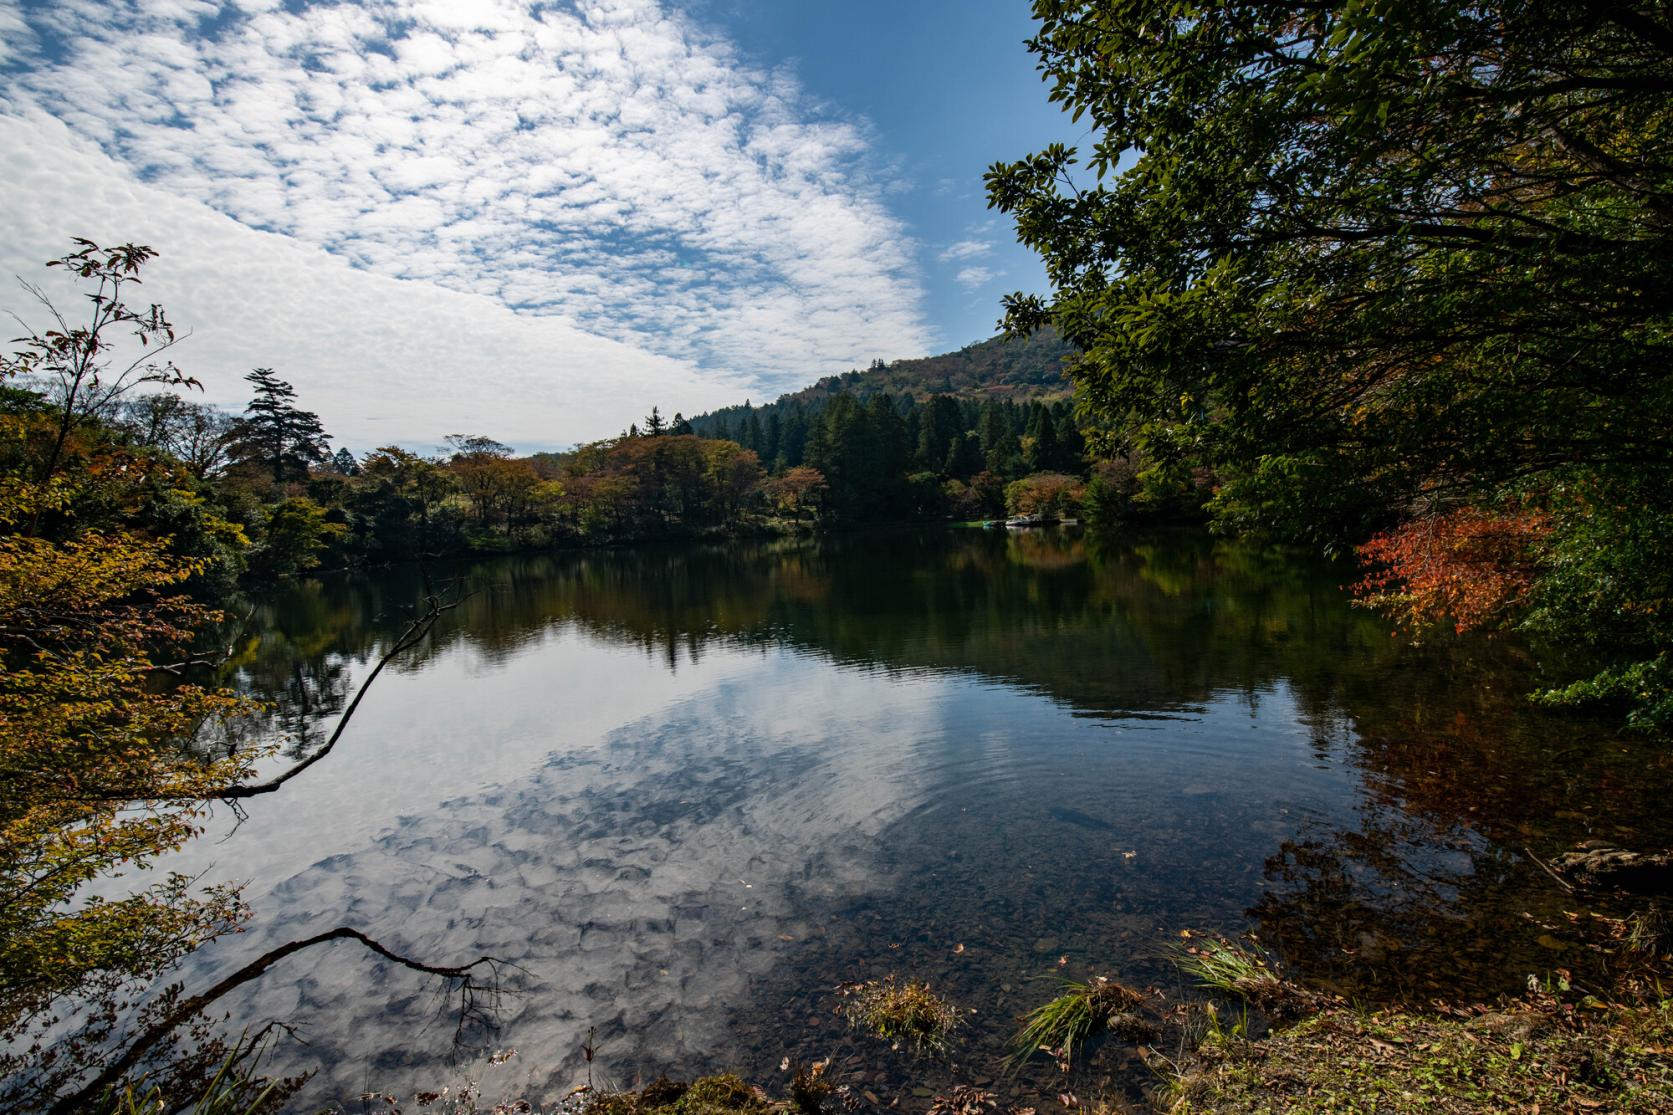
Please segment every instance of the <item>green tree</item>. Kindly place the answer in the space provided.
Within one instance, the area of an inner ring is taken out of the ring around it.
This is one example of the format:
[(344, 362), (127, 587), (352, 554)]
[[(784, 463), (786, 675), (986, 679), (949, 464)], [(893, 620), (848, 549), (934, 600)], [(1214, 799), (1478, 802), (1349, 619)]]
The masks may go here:
[[(1556, 511), (1537, 558), (1548, 570), (1573, 568), (1584, 538), (1633, 536), (1640, 544), (1613, 550), (1622, 563), (1666, 553), (1673, 525), (1658, 501), (1623, 503), (1633, 491), (1666, 491), (1673, 474), (1673, 144), (1673, 27), (1661, 8), (1580, 2), (1224, 4), (1036, 0), (1040, 32), (1030, 43), (1057, 102), (1091, 127), (1087, 157), (1060, 145), (988, 171), (989, 203), (1014, 217), (1019, 237), (1044, 258), (1053, 293), (1006, 298), (1007, 326), (1020, 332), (1053, 323), (1082, 352), (1069, 369), (1089, 410), (1159, 474), (1211, 468), (1219, 481), (1212, 508), (1223, 524), (1339, 546), (1401, 519), (1442, 521), (1463, 505), (1507, 512), (1532, 505)], [(1548, 630), (1587, 639), (1598, 614), (1538, 576), (1526, 597)], [(1639, 625), (1630, 645), (1596, 643), (1626, 670), (1667, 659), (1670, 633)], [(1657, 608), (1647, 597), (1618, 603), (1648, 615)], [(1649, 572), (1617, 580), (1655, 592)]]
[(1055, 423), (1049, 408), (1036, 403), (1031, 424), (1031, 435), (1024, 452), (1025, 463), (1034, 471), (1058, 470), (1062, 464), (1062, 448), (1057, 436)]
[(141, 286), (141, 269), (158, 255), (151, 247), (129, 243), (107, 249), (78, 236), (75, 251), (46, 263), (46, 267), (64, 270), (89, 289), (85, 295), (90, 305), (85, 318), (74, 324), (38, 286), (21, 280), (24, 289), (34, 296), (52, 323), (46, 329), (31, 329), (15, 342), (23, 346), (0, 358), (0, 380), (41, 391), (53, 424), (38, 464), (37, 479), (44, 482), (56, 475), (72, 436), (89, 418), (110, 416), (123, 394), (144, 383), (199, 386), (170, 362), (158, 358), (178, 341), (162, 307), (152, 304), (142, 310), (129, 302), (130, 288)]
[(1084, 164), (1060, 145), (988, 172), (990, 202), (1015, 216), (1020, 237), (1046, 259), (1053, 297), (1010, 296), (1006, 320), (1017, 329), (1055, 322), (1085, 352), (1071, 371), (1089, 400), (1160, 456), (1194, 455), (1225, 469), (1225, 514), (1314, 536), (1363, 522), (1363, 509), (1396, 507), (1463, 476), (1478, 484), (1626, 456), (1666, 463), (1672, 450), (1665, 293), (1673, 276), (1673, 123), (1665, 109), (1673, 74), (1668, 25), (1631, 7), (1580, 3), (1127, 5), (1039, 0), (1040, 34), (1031, 42), (1058, 101), (1091, 124), (1096, 143)]
[(966, 429), (956, 399), (947, 394), (936, 394), (922, 408), (919, 423), (918, 460), (927, 469), (944, 473), (954, 441)]
[(1001, 476), (1015, 474), (1020, 464), (1020, 446), (1005, 408), (991, 400), (984, 404), (980, 414), (978, 428), (981, 448), (986, 470)]
[(252, 400), (235, 426), (232, 436), (232, 451), (235, 462), (265, 473), (275, 485), (306, 478), (310, 469), (322, 465), (328, 458), (327, 441), (318, 415), (295, 407), (296, 392), (290, 384), (278, 378), (270, 368), (256, 368), (244, 378), (255, 387)]
[(973, 433), (961, 433), (954, 438), (941, 472), (945, 476), (962, 480), (967, 480), (984, 469), (984, 460), (981, 452), (979, 438)]
[(373, 554), (386, 557), (431, 556), (452, 541), (452, 523), (443, 517), (444, 503), (457, 488), (456, 480), (441, 464), (397, 447), (382, 447), (366, 455), (361, 472), (351, 489), (349, 501), (368, 535), (361, 544)]
[(739, 444), (759, 454), (762, 446), (764, 436), (758, 412), (746, 405), (746, 418), (739, 433)]
[(347, 532), (345, 526), (328, 520), (325, 509), (310, 499), (303, 497), (290, 497), (269, 508), (260, 543), (251, 557), (252, 568), (268, 576), (287, 576), (315, 568), (323, 555)]

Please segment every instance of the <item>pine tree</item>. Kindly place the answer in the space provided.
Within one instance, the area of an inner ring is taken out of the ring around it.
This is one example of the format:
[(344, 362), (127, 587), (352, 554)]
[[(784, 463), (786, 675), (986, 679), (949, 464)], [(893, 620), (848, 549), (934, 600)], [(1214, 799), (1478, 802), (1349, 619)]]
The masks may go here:
[(958, 435), (954, 440), (942, 470), (945, 475), (966, 481), (984, 468), (984, 460), (978, 437), (971, 432)]
[(806, 456), (806, 445), (809, 433), (806, 415), (800, 403), (795, 403), (789, 417), (785, 422), (778, 458), (784, 468), (793, 468), (804, 464)]
[(676, 436), (689, 436), (695, 433), (691, 423), (677, 410), (669, 430), (670, 434)]
[(275, 485), (306, 477), (310, 468), (324, 464), (328, 454), (327, 441), (318, 415), (297, 408), (292, 401), (297, 396), (293, 387), (276, 376), (270, 368), (257, 368), (244, 378), (255, 387), (254, 397), (235, 426), (232, 451), (235, 462), (250, 466), (258, 466), (269, 473)]
[(990, 400), (984, 407), (979, 427), (981, 448), (986, 468), (997, 475), (1007, 475), (1013, 471), (1018, 449), (1017, 441), (1007, 409)]
[(1058, 471), (1061, 467), (1061, 448), (1051, 410), (1043, 405), (1037, 405), (1033, 425), (1033, 441), (1027, 454), (1028, 464), (1033, 471)]
[(963, 430), (963, 423), (957, 401), (949, 395), (934, 395), (921, 414), (917, 452), (920, 463), (925, 469), (940, 470), (944, 466), (954, 440)]
[(645, 420), (643, 431), (644, 436), (661, 436), (667, 432), (667, 423), (660, 415), (658, 408), (654, 404), (652, 410)]

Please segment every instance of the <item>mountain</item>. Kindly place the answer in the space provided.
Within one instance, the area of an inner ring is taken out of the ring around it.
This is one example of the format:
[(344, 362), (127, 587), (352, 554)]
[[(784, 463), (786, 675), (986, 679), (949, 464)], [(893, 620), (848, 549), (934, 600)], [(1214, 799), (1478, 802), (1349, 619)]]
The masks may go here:
[(863, 399), (885, 392), (897, 398), (909, 396), (920, 402), (940, 393), (971, 400), (1054, 401), (1071, 395), (1071, 386), (1063, 373), (1064, 362), (1074, 351), (1054, 330), (1047, 329), (1023, 339), (992, 338), (943, 355), (900, 360), (892, 363), (876, 361), (867, 369), (827, 376), (806, 388), (780, 396), (775, 402), (753, 407), (748, 403), (723, 408), (689, 419), (697, 434), (711, 434), (720, 429), (733, 429), (753, 411), (764, 422), (774, 411), (799, 407), (810, 412), (820, 410), (830, 397), (844, 394)]

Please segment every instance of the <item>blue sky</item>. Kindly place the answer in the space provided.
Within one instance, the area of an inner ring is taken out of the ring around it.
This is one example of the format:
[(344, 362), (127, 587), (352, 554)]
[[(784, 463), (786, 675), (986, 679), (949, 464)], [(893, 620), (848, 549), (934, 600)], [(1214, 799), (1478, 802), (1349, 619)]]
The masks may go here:
[(753, 57), (792, 67), (809, 92), (874, 125), (876, 148), (891, 159), (899, 191), (889, 200), (921, 241), (927, 313), (944, 350), (992, 335), (1001, 292), (1043, 288), (1045, 277), (1036, 257), (1016, 243), (1007, 219), (987, 209), (981, 176), (994, 161), (1016, 159), (1051, 142), (1082, 143), (1087, 131), (1046, 99), (1047, 91), (1023, 42), (1036, 30), (1026, 0), (855, 0), (845, 3), (822, 0), (711, 0), (688, 7), (701, 18), (713, 20)]
[(450, 432), (483, 432), (529, 451), (610, 435), (654, 405), (690, 413), (746, 397), (765, 398), (855, 365), (946, 350), (991, 335), (1002, 291), (1040, 285), (1039, 267), (984, 204), (982, 170), (1077, 132), (1049, 103), (1021, 41), (1031, 32), (1025, 3), (993, 0), (822, 3), (809, 0), (560, 0), (0, 0), (0, 201), (12, 235), (0, 247), (0, 269), (31, 278), (73, 236), (146, 242), (162, 250), (147, 289), (195, 334), (179, 355), (211, 401), (237, 407), (249, 366), (273, 366), (351, 449), (394, 443), (423, 448)]

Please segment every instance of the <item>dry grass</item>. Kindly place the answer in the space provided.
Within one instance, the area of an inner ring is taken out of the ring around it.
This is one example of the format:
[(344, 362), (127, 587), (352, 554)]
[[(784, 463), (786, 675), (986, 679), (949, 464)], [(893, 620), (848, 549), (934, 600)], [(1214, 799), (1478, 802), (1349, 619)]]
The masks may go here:
[(698, 1079), (689, 1085), (661, 1078), (637, 1092), (602, 1092), (593, 1094), (584, 1107), (585, 1115), (765, 1115), (771, 1105), (764, 1092), (747, 1084), (735, 1075), (723, 1074)]
[(1350, 1113), (1461, 1115), (1483, 1112), (1561, 1112), (1612, 1115), (1673, 1112), (1673, 1005), (1568, 1009), (1552, 1002), (1532, 1002), (1486, 1013), (1442, 1017), (1391, 1012), (1365, 1016), (1336, 1008), (1259, 1041), (1205, 1042), (1172, 1087), (1170, 1112), (1179, 1115), (1343, 1115)]
[(903, 982), (891, 975), (881, 979), (841, 985), (837, 990), (844, 998), (842, 1012), (852, 1028), (865, 1030), (891, 1042), (896, 1048), (905, 1047), (915, 1055), (942, 1055), (950, 1049), (952, 1037), (962, 1022), (962, 1014), (956, 1006), (934, 994), (927, 984), (908, 981)]

